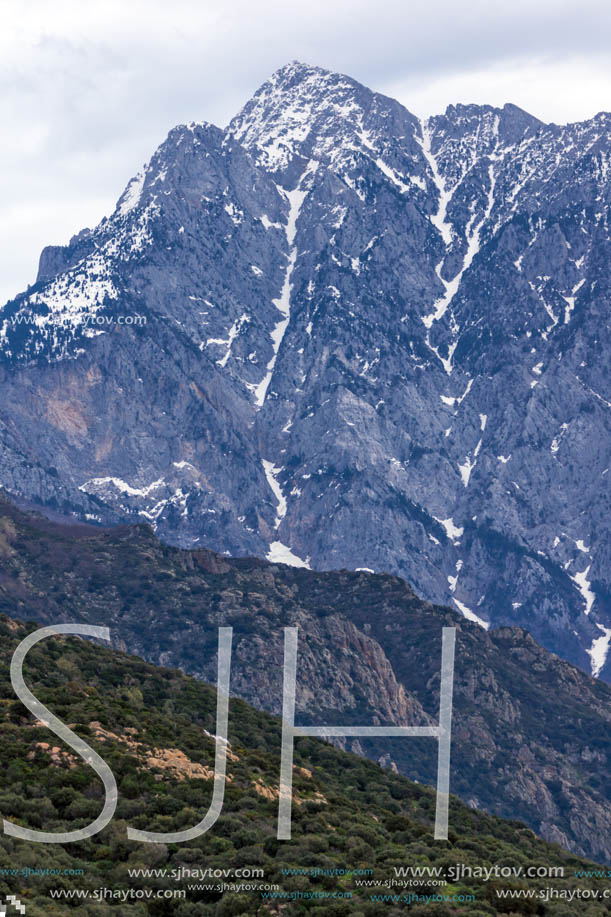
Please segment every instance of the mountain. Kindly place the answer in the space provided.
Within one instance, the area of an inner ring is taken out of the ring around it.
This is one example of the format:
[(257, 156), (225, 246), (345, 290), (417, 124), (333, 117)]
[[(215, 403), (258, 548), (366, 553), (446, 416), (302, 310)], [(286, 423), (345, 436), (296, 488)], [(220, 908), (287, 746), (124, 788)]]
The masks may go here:
[(47, 509), (102, 523), (149, 521), (165, 541), (185, 547), (206, 546), (234, 556), (255, 555), (321, 570), (366, 568), (401, 575), (428, 601), (449, 604), (485, 626), (521, 625), (547, 648), (607, 682), (611, 676), (609, 428), (609, 229), (611, 114), (568, 126), (546, 125), (514, 106), (457, 105), (421, 122), (400, 104), (341, 75), (293, 62), (267, 80), (225, 131), (202, 122), (176, 127), (122, 194), (113, 215), (61, 246), (42, 252), (38, 282), (0, 311), (0, 481), (10, 493)]
[[(259, 560), (226, 558), (205, 549), (189, 551), (162, 544), (148, 526), (105, 528), (77, 525), (68, 528), (21, 511), (5, 500), (0, 503), (0, 612), (43, 624), (74, 622), (108, 626), (115, 647), (215, 684), (219, 626), (234, 627), (231, 692), (264, 711), (282, 713), (283, 675), (283, 627), (298, 626), (297, 723), (317, 725), (432, 725), (438, 721), (442, 626), (457, 627), (451, 758), (451, 789), (473, 808), (524, 821), (542, 837), (599, 861), (611, 862), (611, 818), (610, 753), (611, 689), (539, 647), (528, 633), (514, 626), (487, 631), (452, 610), (423, 602), (396, 576), (343, 571), (317, 572)], [(422, 783), (436, 785), (437, 747), (431, 739), (385, 739), (342, 739), (345, 748), (369, 757)]]
[[(30, 650), (24, 675), (35, 696), (67, 723), (108, 762), (119, 786), (116, 816), (100, 834), (71, 845), (36, 845), (0, 834), (0, 893), (17, 895), (30, 917), (65, 914), (75, 906), (68, 896), (58, 901), (57, 892), (80, 892), (79, 910), (84, 914), (221, 915), (275, 913), (294, 915), (305, 913), (391, 915), (402, 914), (401, 895), (435, 896), (441, 881), (427, 881), (427, 868), (453, 880), (442, 889), (446, 896), (459, 896), (461, 913), (482, 916), (527, 907), (530, 901), (504, 901), (497, 894), (529, 889), (542, 896), (549, 878), (520, 878), (531, 867), (560, 868), (553, 885), (566, 896), (587, 888), (602, 895), (604, 871), (590, 873), (594, 865), (543, 841), (518, 822), (504, 822), (451, 799), (449, 840), (433, 841), (434, 792), (316, 739), (300, 739), (295, 746), (292, 840), (276, 840), (281, 722), (235, 699), (230, 703), (227, 777), (222, 814), (209, 832), (185, 844), (144, 844), (126, 840), (126, 824), (146, 830), (176, 831), (195, 823), (209, 808), (214, 767), (215, 691), (190, 678), (75, 638), (53, 637)], [(3, 816), (37, 830), (57, 832), (88, 825), (101, 810), (105, 796), (96, 775), (15, 699), (9, 679), (9, 662), (14, 649), (32, 628), (5, 617), (1, 618), (0, 678), (4, 777), (0, 797)], [(456, 913), (452, 905), (428, 903), (411, 905), (412, 915)], [(403, 867), (417, 863), (423, 878), (397, 885), (394, 867)], [(185, 898), (146, 899), (146, 890), (184, 892)], [(565, 902), (551, 899), (544, 913), (565, 915)], [(606, 912), (604, 902), (590, 901), (588, 915)], [(92, 898), (104, 888), (114, 893), (114, 900)], [(515, 872), (494, 877), (501, 863)], [(270, 886), (283, 902), (274, 903)], [(246, 868), (241, 879), (234, 872)]]

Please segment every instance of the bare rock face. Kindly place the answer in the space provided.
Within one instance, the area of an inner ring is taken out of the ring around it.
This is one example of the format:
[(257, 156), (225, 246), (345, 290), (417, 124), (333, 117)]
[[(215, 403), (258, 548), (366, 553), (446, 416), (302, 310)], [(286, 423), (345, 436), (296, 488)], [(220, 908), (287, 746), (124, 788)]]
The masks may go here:
[(607, 651), (611, 639), (609, 505), (609, 228), (611, 115), (563, 127), (544, 124), (514, 106), (454, 106), (422, 123), (401, 106), (346, 77), (291, 63), (266, 82), (225, 131), (200, 122), (174, 128), (101, 225), (43, 253), (38, 283), (0, 311), (0, 484), (47, 509), (103, 523), (146, 520), (168, 543), (210, 547), (234, 556), (255, 555), (321, 570), (366, 568), (400, 574), (429, 601), (449, 603), (467, 617), (490, 625), (521, 624), (549, 649), (607, 681), (611, 674)]

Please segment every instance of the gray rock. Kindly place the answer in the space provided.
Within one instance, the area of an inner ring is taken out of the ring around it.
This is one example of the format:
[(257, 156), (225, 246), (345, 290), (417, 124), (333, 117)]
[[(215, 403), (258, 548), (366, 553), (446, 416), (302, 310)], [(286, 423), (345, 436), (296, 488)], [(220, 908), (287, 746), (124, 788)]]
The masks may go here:
[(114, 214), (61, 249), (44, 250), (38, 283), (0, 312), (3, 405), (0, 409), (0, 482), (12, 493), (57, 511), (104, 522), (146, 520), (170, 543), (307, 563), (316, 570), (363, 567), (400, 574), (427, 600), (447, 603), (488, 624), (522, 624), (546, 647), (608, 681), (611, 669), (605, 650), (611, 635), (609, 509), (609, 176), (611, 115), (563, 127), (543, 124), (514, 106), (455, 106), (423, 123), (397, 103), (343, 76), (291, 63), (266, 82), (224, 132), (205, 123), (176, 127), (123, 194)]

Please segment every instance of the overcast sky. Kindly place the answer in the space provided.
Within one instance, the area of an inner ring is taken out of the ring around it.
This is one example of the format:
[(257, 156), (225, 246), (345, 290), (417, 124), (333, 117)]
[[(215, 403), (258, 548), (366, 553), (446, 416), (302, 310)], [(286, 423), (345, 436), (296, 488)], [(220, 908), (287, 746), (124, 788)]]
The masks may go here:
[(0, 150), (0, 304), (35, 280), (39, 251), (46, 244), (64, 244), (73, 233), (109, 214), (126, 183), (176, 123), (204, 119), (223, 126), (275, 69), (293, 58), (346, 73), (374, 89), (392, 95), (417, 115), (433, 114), (456, 102), (515, 103), (543, 119), (560, 123), (584, 119), (611, 108), (611, 4), (606, 0), (514, 0), (510, 3), (394, 0), (286, 0), (282, 2), (209, 0), (0, 0), (0, 116), (4, 128)]

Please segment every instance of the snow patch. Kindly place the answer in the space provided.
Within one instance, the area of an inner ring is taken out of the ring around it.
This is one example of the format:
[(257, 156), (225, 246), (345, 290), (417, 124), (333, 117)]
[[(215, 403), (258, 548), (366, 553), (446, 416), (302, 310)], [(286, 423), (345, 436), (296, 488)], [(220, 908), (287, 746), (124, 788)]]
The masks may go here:
[(473, 622), (478, 624), (486, 630), (489, 630), (490, 624), (481, 618), (465, 605), (453, 596), (452, 595), (452, 600), (464, 617)]
[(283, 229), (282, 224), (273, 222), (269, 220), (268, 216), (262, 213), (260, 220), (266, 230), (272, 228)]
[(446, 248), (452, 243), (452, 225), (446, 221), (446, 214), (448, 205), (451, 199), (451, 194), (446, 190), (444, 181), (441, 175), (434, 155), (431, 148), (432, 136), (428, 120), (421, 122), (422, 130), (422, 141), (417, 138), (432, 174), (434, 183), (439, 195), (439, 201), (437, 213), (429, 218), (431, 223), (439, 230)]
[(443, 519), (433, 516), (433, 517), (444, 529), (448, 538), (456, 545), (458, 539), (464, 534), (464, 528), (455, 525), (452, 518)]
[(591, 584), (588, 577), (591, 566), (591, 563), (584, 571), (577, 573), (571, 578), (579, 590), (585, 602), (585, 614), (589, 615), (595, 600), (595, 596), (591, 589)]
[(394, 185), (398, 187), (401, 193), (405, 193), (410, 190), (410, 186), (401, 180), (395, 171), (390, 167), (379, 157), (376, 161), (377, 167), (389, 178)]
[(564, 323), (568, 324), (570, 320), (573, 310), (574, 312), (576, 295), (580, 288), (585, 282), (585, 278), (577, 283), (573, 288), (569, 296), (563, 296), (567, 305), (565, 309), (565, 314)]
[(255, 390), (255, 404), (260, 408), (264, 404), (282, 341), (290, 320), (290, 299), (292, 287), (291, 278), (297, 256), (297, 249), (295, 243), (297, 219), (308, 190), (301, 190), (301, 185), (306, 175), (316, 170), (319, 164), (311, 161), (297, 187), (291, 191), (280, 189), (287, 199), (289, 204), (289, 212), (285, 229), (286, 237), (289, 247), (289, 257), (282, 289), (279, 297), (272, 301), (283, 317), (278, 322), (271, 333), (273, 348), (273, 354), (266, 368), (266, 374)]
[(463, 565), (463, 560), (458, 560), (456, 564), (456, 572), (455, 576), (448, 576), (448, 581), (450, 590), (452, 593), (455, 591), (459, 576), (461, 570)]
[[(433, 312), (421, 319), (427, 328), (431, 327), (434, 321), (438, 321), (443, 317), (458, 290), (464, 274), (470, 266), (475, 256), (480, 251), (480, 236), (482, 228), (490, 216), (494, 201), (495, 178), (492, 164), (489, 164), (489, 187), (487, 204), (483, 216), (476, 226), (472, 228), (473, 220), (470, 221), (466, 229), (467, 250), (461, 268), (452, 280), (446, 281), (441, 275), (443, 260), (436, 267), (437, 276), (445, 288), (445, 294), (435, 302)], [(450, 196), (446, 196), (443, 206), (443, 219), (445, 222), (445, 212)], [(451, 233), (449, 239), (443, 238), (447, 246), (451, 243)], [(442, 204), (440, 201), (440, 209), (438, 216), (441, 211)], [(430, 221), (434, 223), (434, 217)]]
[(242, 210), (240, 210), (233, 202), (229, 202), (224, 205), (224, 209), (231, 219), (234, 225), (237, 226), (241, 223), (244, 215)]
[(133, 487), (121, 479), (116, 477), (102, 477), (88, 480), (77, 488), (81, 491), (87, 493), (91, 487), (103, 487), (106, 485), (111, 485), (121, 492), (133, 496), (147, 496), (150, 492), (163, 486), (165, 482), (163, 478), (157, 480), (142, 488), (137, 488)]
[(559, 450), (561, 441), (568, 428), (568, 424), (564, 423), (561, 426), (561, 431), (559, 435), (552, 442), (550, 449), (553, 454), (557, 453)]
[(594, 678), (598, 677), (606, 662), (611, 641), (611, 629), (597, 624), (598, 629), (602, 632), (602, 636), (594, 639), (589, 650), (585, 650), (591, 659), (591, 671)]
[(121, 216), (124, 216), (136, 207), (140, 201), (145, 179), (145, 171), (142, 171), (130, 180), (123, 194), (118, 207), (118, 211)]
[(285, 469), (276, 466), (263, 458), (262, 463), (267, 481), (277, 501), (277, 510), (274, 524), (274, 528), (278, 529), (286, 514), (287, 508), (287, 503), (280, 484), (276, 477)]
[(249, 315), (243, 314), (240, 318), (235, 321), (229, 331), (227, 339), (210, 338), (204, 343), (200, 345), (200, 349), (203, 349), (211, 344), (217, 344), (226, 346), (226, 351), (223, 357), (215, 362), (224, 369), (228, 361), (231, 354), (233, 342), (240, 332), (243, 325), (250, 320)]
[(290, 548), (278, 541), (270, 543), (270, 549), (266, 557), (267, 560), (273, 563), (280, 563), (295, 567), (310, 569), (309, 559), (303, 560), (293, 553)]
[[(464, 400), (468, 395), (471, 389), (474, 381), (470, 379), (467, 385), (465, 390), (462, 395), (458, 397), (454, 397), (450, 396), (440, 395), (441, 401), (451, 407), (460, 406)], [(480, 419), (484, 415), (480, 415)]]

